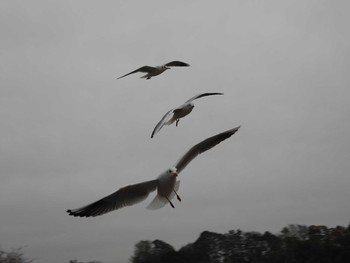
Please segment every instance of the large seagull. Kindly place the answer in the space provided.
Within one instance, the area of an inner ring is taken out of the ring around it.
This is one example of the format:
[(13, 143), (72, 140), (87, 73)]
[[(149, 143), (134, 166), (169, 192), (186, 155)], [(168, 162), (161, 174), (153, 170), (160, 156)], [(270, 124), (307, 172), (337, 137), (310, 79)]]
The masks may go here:
[(116, 78), (118, 79), (122, 78), (131, 74), (139, 72), (146, 73), (148, 73), (140, 78), (143, 78), (150, 79), (153, 77), (158, 75), (171, 68), (172, 67), (186, 67), (190, 66), (190, 65), (184, 62), (178, 61), (173, 61), (166, 64), (159, 66), (151, 67), (153, 66), (144, 66), (137, 69), (120, 77)]
[(158, 209), (165, 206), (168, 202), (174, 209), (174, 205), (171, 201), (176, 194), (178, 201), (182, 201), (177, 193), (179, 186), (179, 181), (177, 181), (177, 176), (192, 160), (200, 154), (212, 148), (221, 142), (227, 139), (237, 132), (240, 126), (207, 138), (191, 148), (176, 162), (174, 166), (168, 169), (160, 175), (157, 179), (126, 186), (121, 188), (115, 192), (95, 202), (80, 208), (67, 210), (67, 213), (72, 216), (79, 217), (96, 217), (120, 208), (133, 205), (142, 201), (147, 198), (150, 193), (157, 190), (157, 194), (151, 203), (146, 207), (149, 209)]
[(151, 138), (153, 138), (155, 134), (159, 132), (161, 128), (165, 125), (170, 125), (176, 121), (176, 127), (178, 124), (179, 120), (187, 115), (193, 110), (194, 106), (195, 105), (191, 102), (194, 100), (202, 97), (214, 95), (223, 95), (223, 93), (204, 93), (196, 95), (188, 100), (183, 104), (167, 112), (157, 124), (154, 129), (151, 135)]

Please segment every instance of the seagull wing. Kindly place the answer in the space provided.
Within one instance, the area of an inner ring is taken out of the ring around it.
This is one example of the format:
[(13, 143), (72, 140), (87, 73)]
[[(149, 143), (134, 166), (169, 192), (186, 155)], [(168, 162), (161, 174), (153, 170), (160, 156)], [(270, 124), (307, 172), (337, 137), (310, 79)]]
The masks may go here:
[(212, 148), (221, 142), (227, 139), (237, 132), (240, 127), (241, 126), (234, 128), (216, 135), (206, 139), (199, 143), (194, 146), (187, 151), (185, 155), (180, 158), (174, 166), (175, 167), (177, 168), (177, 172), (179, 173), (196, 157), (200, 154)]
[(162, 127), (171, 119), (174, 113), (174, 109), (172, 109), (168, 111), (157, 124), (154, 129), (152, 133), (151, 138), (153, 138), (155, 134), (159, 132)]
[(148, 66), (144, 66), (142, 67), (141, 67), (138, 69), (126, 74), (122, 76), (117, 78), (118, 79), (122, 78), (131, 74), (138, 72), (143, 72), (148, 73), (155, 69), (154, 67)]
[(178, 61), (173, 61), (171, 62), (170, 62), (166, 64), (165, 65), (165, 66), (170, 67), (176, 66), (179, 67), (186, 67), (190, 66), (190, 65), (184, 62)]
[(83, 207), (66, 211), (70, 216), (80, 217), (93, 217), (101, 215), (121, 208), (126, 206), (130, 206), (140, 202), (147, 198), (150, 192), (156, 190), (158, 183), (158, 179), (140, 183), (126, 186), (111, 194), (95, 202)]
[(223, 95), (223, 93), (201, 93), (203, 94), (198, 94), (193, 97), (185, 102), (186, 103), (188, 103), (196, 99), (207, 96), (216, 95)]

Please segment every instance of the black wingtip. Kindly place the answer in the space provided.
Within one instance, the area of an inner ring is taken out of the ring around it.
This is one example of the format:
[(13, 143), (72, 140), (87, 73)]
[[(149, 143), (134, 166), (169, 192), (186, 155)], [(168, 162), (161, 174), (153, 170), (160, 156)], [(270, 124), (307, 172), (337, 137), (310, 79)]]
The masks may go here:
[(232, 130), (237, 131), (241, 128), (241, 124), (240, 126), (236, 126), (238, 127), (232, 129)]
[(236, 133), (241, 127), (241, 126), (242, 125), (238, 126), (237, 127), (232, 129), (232, 134)]
[(81, 215), (76, 213), (69, 209), (70, 210), (66, 210), (66, 212), (67, 212), (69, 216), (78, 217), (84, 217)]
[(242, 126), (238, 126), (234, 128), (233, 128), (222, 133), (220, 134), (225, 135), (226, 133), (226, 136), (230, 137), (236, 133), (240, 128)]
[(210, 95), (224, 95), (224, 93), (220, 92), (215, 92), (211, 93), (207, 93)]
[(73, 211), (69, 209), (65, 211), (69, 214), (67, 215), (73, 216), (77, 216), (72, 212)]
[(82, 217), (80, 218), (85, 217), (87, 218), (92, 216), (80, 213), (73, 212), (72, 210), (66, 210), (66, 212), (67, 212), (69, 216), (78, 217)]
[(171, 66), (184, 67), (189, 67), (190, 65), (190, 64), (180, 61), (174, 61), (170, 62), (164, 65), (166, 66), (173, 67)]

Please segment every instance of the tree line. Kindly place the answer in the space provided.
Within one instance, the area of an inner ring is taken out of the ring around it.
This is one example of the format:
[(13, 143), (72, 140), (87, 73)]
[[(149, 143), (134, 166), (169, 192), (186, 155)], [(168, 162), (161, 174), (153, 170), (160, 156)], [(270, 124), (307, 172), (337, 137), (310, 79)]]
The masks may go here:
[(141, 241), (136, 244), (134, 254), (130, 259), (130, 263), (160, 263), (164, 262), (171, 263), (266, 263), (341, 263), (350, 262), (350, 225), (347, 227), (339, 226), (331, 228), (321, 225), (313, 225), (309, 226), (301, 225), (288, 225), (281, 230), (279, 234), (252, 232), (244, 232), (240, 230), (232, 230), (222, 234), (206, 231), (202, 232), (196, 242), (181, 247), (177, 252), (172, 246), (161, 240), (147, 241)]
[[(321, 225), (313, 225), (309, 226), (301, 225), (289, 225), (285, 227), (277, 234), (273, 234), (269, 232), (260, 233), (254, 231), (248, 232), (244, 232), (240, 230), (232, 230), (223, 234), (206, 231), (202, 232), (195, 242), (187, 244), (176, 251), (171, 245), (163, 241), (159, 240), (150, 241), (146, 240), (140, 241), (135, 245), (135, 250), (129, 261), (132, 263), (246, 263), (341, 263), (350, 262), (350, 223), (348, 227), (338, 226), (331, 228)], [(7, 252), (0, 249), (0, 263), (32, 263), (36, 259), (29, 259), (25, 258), (20, 248)], [(72, 260), (68, 263), (83, 263), (77, 260)], [(91, 261), (90, 262), (102, 263), (98, 261)]]

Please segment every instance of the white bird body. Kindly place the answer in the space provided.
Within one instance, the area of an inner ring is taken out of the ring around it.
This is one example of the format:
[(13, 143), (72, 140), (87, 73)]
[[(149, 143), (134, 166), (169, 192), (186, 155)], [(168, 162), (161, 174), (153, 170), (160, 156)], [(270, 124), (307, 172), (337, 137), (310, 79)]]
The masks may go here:
[(216, 95), (223, 95), (223, 93), (203, 93), (195, 96), (188, 100), (183, 104), (167, 112), (157, 124), (154, 129), (151, 135), (151, 138), (153, 138), (155, 134), (159, 132), (164, 125), (170, 125), (176, 121), (176, 127), (178, 124), (179, 120), (187, 115), (192, 111), (194, 107), (193, 100), (203, 97), (207, 96)]
[(121, 208), (125, 206), (130, 206), (146, 199), (149, 194), (157, 189), (157, 194), (150, 204), (146, 207), (149, 209), (158, 209), (165, 206), (168, 202), (174, 209), (173, 203), (171, 201), (175, 195), (180, 202), (181, 200), (177, 193), (179, 186), (179, 182), (177, 179), (178, 174), (198, 155), (212, 148), (221, 142), (227, 139), (237, 132), (240, 127), (237, 127), (208, 138), (195, 145), (186, 152), (176, 163), (173, 167), (160, 174), (157, 179), (123, 187), (111, 194), (95, 202), (83, 207), (66, 211), (68, 214), (77, 217), (95, 217)]
[(174, 190), (177, 176), (176, 168), (172, 168), (159, 175), (157, 179), (158, 179), (158, 185), (157, 190), (159, 195), (169, 197), (173, 190)]
[(172, 118), (170, 118), (170, 119), (165, 122), (164, 125), (170, 125), (179, 119), (184, 117), (190, 113), (193, 109), (194, 108), (194, 104), (192, 103), (186, 103), (172, 110), (172, 114), (168, 116)]
[(122, 76), (117, 78), (118, 79), (122, 78), (131, 74), (139, 72), (148, 73), (140, 78), (143, 78), (150, 79), (155, 76), (160, 75), (160, 74), (174, 66), (179, 67), (186, 67), (190, 66), (190, 65), (184, 62), (178, 61), (173, 61), (166, 64), (159, 66), (154, 66), (156, 67), (150, 66), (144, 66), (137, 69)]
[(158, 75), (171, 68), (164, 66), (157, 66), (149, 70), (149, 72), (145, 75), (140, 78), (143, 78), (150, 79), (150, 78)]

